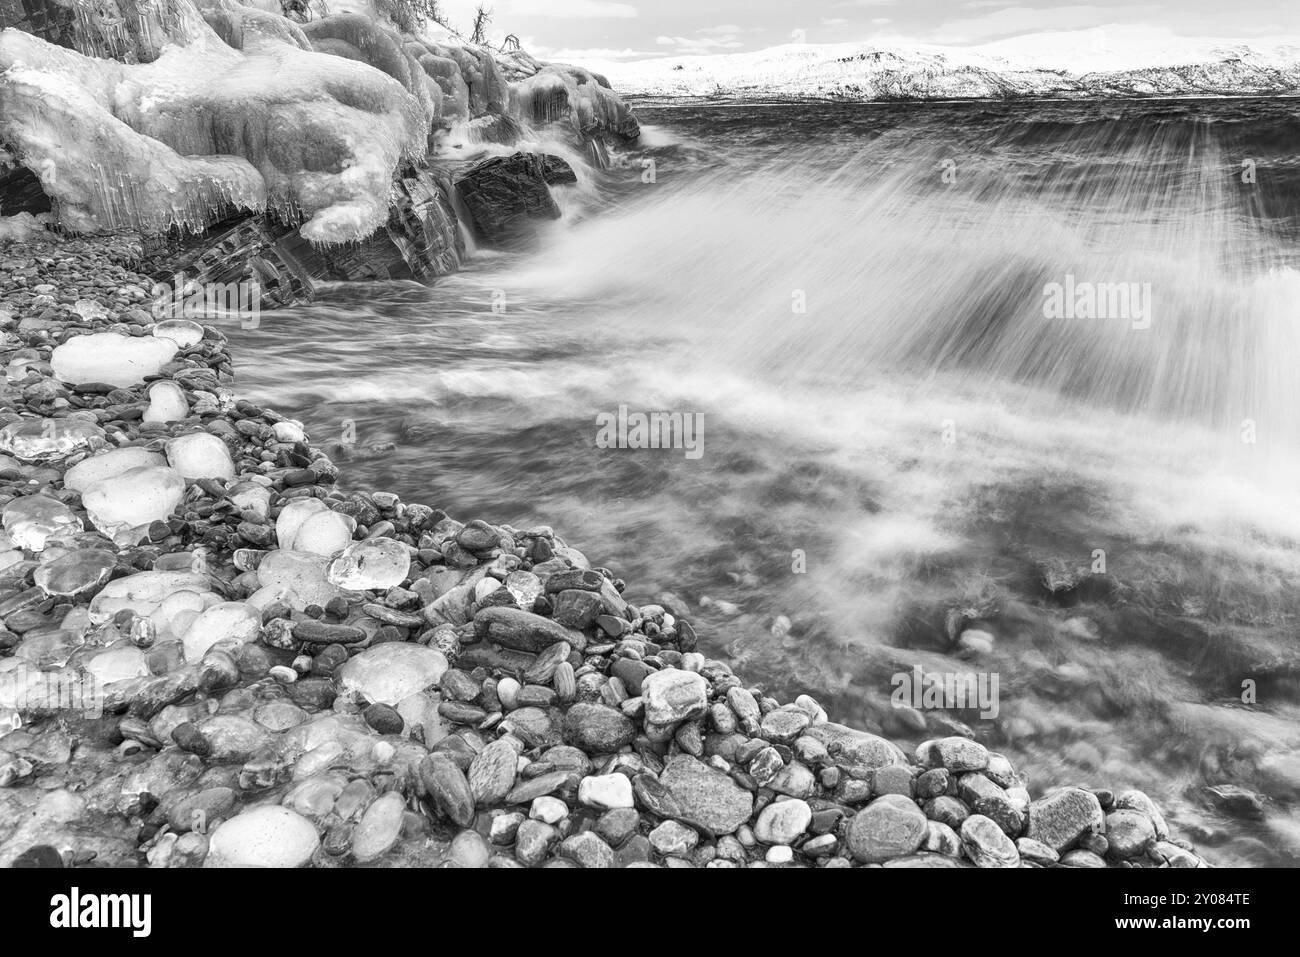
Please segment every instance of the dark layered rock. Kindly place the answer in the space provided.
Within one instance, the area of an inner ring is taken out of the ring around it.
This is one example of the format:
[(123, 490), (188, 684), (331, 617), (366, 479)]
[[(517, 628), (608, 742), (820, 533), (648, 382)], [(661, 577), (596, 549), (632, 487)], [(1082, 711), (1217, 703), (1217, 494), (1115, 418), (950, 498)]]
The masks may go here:
[(307, 266), (293, 253), (288, 231), (274, 227), (261, 217), (253, 216), (217, 227), (197, 236), (151, 241), (146, 251), (147, 270), (159, 282), (172, 283), (177, 275), (199, 283), (229, 283), (256, 280), (259, 285), (262, 308), (274, 308), (311, 299), (314, 292), (312, 278)]
[(470, 216), (476, 237), (487, 246), (508, 246), (516, 244), (531, 236), (538, 222), (559, 219), (560, 212), (549, 190), (549, 184), (576, 181), (573, 172), (567, 163), (557, 157), (533, 153), (519, 152), (507, 157), (494, 157), (478, 163), (458, 177), (455, 184), (458, 195)]
[(412, 280), (426, 284), (458, 270), (464, 250), (450, 198), (450, 186), (444, 173), (428, 167), (421, 166), (405, 169), (394, 181), (393, 199), (386, 225), (358, 243), (322, 246), (310, 243), (295, 232), (285, 237), (281, 243), (314, 277), (339, 281)]
[(9, 155), (0, 147), (0, 216), (12, 216), (25, 212), (35, 215), (51, 211), (52, 206), (50, 198), (45, 192), (37, 175), (27, 168), (14, 161), (5, 159)]

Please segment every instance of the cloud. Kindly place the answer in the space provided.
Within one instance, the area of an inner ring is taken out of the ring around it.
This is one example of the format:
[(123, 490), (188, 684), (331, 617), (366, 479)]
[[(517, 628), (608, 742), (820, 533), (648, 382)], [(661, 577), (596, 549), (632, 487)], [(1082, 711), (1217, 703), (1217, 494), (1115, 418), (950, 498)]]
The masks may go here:
[(534, 0), (507, 0), (498, 3), (497, 20), (502, 20), (506, 16), (521, 18), (580, 19), (633, 19), (639, 16), (637, 8), (630, 4), (608, 0), (545, 0), (541, 2)]
[(570, 63), (581, 65), (588, 62), (601, 61), (618, 61), (659, 57), (664, 54), (661, 50), (646, 51), (629, 48), (618, 49), (610, 48), (589, 48), (577, 49), (573, 48), (553, 49), (543, 47), (529, 48), (533, 54), (552, 62)]
[[(952, 19), (940, 24), (930, 36), (930, 42), (942, 44), (967, 44), (1046, 31), (1069, 31), (1086, 29), (1113, 23), (1117, 8), (1086, 5), (1053, 7), (1050, 17), (1045, 17), (1043, 10), (1020, 6), (1012, 6), (976, 17)], [(1137, 3), (1124, 8), (1125, 14), (1139, 19), (1161, 9), (1158, 5)]]
[(695, 33), (708, 36), (734, 36), (742, 32), (742, 27), (732, 24), (722, 25), (697, 29)]
[(671, 48), (674, 53), (690, 55), (701, 55), (726, 50), (733, 50), (745, 46), (734, 33), (716, 37), (703, 37), (689, 38), (677, 36), (657, 36), (655, 41), (658, 45)]

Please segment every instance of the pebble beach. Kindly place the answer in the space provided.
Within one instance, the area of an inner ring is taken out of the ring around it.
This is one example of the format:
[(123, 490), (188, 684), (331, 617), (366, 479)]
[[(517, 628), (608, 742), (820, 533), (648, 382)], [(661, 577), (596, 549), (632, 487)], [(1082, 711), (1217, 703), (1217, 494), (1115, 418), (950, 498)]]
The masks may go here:
[(257, 357), (229, 355), (221, 323), (157, 317), (138, 241), (127, 234), (75, 239), (49, 236), (0, 245), (0, 341), (6, 373), (0, 419), (0, 866), (870, 867), (1205, 867), (1145, 794), (1023, 779), (1005, 757), (964, 736), (936, 738), (906, 751), (885, 738), (832, 722), (812, 695), (782, 703), (699, 651), (689, 609), (641, 591), (546, 527), (518, 528), (353, 486), (296, 422), (236, 397), (235, 368)]

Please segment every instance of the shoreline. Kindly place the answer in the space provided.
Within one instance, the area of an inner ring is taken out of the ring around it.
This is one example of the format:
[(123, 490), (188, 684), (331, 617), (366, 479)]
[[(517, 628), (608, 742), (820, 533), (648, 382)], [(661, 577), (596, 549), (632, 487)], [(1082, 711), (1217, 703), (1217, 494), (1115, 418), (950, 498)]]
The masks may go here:
[[(130, 237), (0, 244), (6, 388), (0, 450), (21, 455), (2, 467), (6, 533), (28, 547), (0, 570), (0, 730), (22, 724), (0, 740), (0, 863), (324, 866), (399, 862), (427, 866), (984, 866), (1206, 866), (1144, 794), (1066, 787), (1033, 798), (1007, 759), (962, 736), (926, 741), (910, 755), (885, 738), (832, 723), (809, 695), (782, 705), (695, 650), (695, 632), (682, 610), (628, 602), (638, 594), (545, 527), (521, 529), (457, 520), (379, 490), (338, 490), (339, 469), (290, 421), (235, 397), (221, 326), (170, 328), (185, 344), (148, 379), (173, 382), (148, 399), (144, 377), (128, 384), (59, 381), (66, 351), (50, 366), (52, 348), (86, 333), (126, 332), (142, 353), (159, 343)], [(96, 687), (100, 716), (4, 700), (54, 671)], [(101, 462), (64, 486), (69, 467), (114, 448), (135, 448), (129, 486)], [(61, 541), (73, 542), (54, 574), (41, 566)], [(12, 504), (42, 494), (56, 503), (25, 512)], [(201, 431), (213, 439), (167, 445)], [(96, 527), (118, 530), (116, 544)]]

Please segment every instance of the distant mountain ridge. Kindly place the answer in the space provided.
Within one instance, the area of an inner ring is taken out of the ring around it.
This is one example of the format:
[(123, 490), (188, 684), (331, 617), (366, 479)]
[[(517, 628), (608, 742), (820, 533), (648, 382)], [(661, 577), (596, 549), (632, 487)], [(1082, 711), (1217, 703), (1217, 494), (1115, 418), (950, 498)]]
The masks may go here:
[(1300, 41), (1278, 39), (1254, 42), (1182, 38), (1137, 27), (1069, 33), (1040, 34), (974, 47), (864, 43), (793, 44), (747, 53), (588, 64), (606, 74), (614, 87), (624, 93), (671, 97), (778, 97), (868, 100), (1173, 97), (1177, 96), (1300, 95)]

